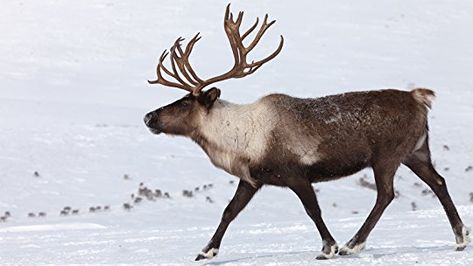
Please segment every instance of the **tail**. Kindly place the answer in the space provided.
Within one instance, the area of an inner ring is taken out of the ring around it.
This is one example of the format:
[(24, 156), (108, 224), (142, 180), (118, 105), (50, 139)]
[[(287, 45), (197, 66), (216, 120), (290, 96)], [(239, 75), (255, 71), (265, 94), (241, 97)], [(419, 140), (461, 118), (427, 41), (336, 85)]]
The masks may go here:
[(432, 106), (432, 103), (435, 97), (435, 92), (429, 89), (421, 88), (416, 88), (410, 92), (412, 96), (417, 102), (426, 106), (429, 108), (433, 107)]

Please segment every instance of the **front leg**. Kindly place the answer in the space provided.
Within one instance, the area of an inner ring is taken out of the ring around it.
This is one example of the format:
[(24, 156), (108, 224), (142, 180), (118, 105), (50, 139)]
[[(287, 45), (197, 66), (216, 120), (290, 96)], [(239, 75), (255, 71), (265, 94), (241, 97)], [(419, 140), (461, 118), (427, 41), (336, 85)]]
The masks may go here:
[(225, 209), (222, 216), (221, 221), (216, 231), (207, 245), (198, 255), (195, 260), (210, 259), (217, 255), (221, 242), (226, 230), (229, 225), (235, 218), (240, 212), (244, 208), (261, 186), (260, 184), (252, 185), (247, 182), (243, 180), (240, 180), (238, 187), (232, 199)]

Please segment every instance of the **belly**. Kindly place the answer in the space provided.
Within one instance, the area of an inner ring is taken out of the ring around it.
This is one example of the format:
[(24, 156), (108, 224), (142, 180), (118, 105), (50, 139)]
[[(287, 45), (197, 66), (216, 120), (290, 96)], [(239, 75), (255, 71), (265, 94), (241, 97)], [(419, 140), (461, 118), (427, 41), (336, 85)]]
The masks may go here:
[(361, 158), (358, 160), (354, 160), (352, 159), (344, 161), (342, 160), (333, 160), (321, 161), (310, 166), (305, 170), (305, 177), (309, 179), (312, 182), (320, 182), (332, 180), (340, 178), (354, 174), (370, 166), (369, 162), (365, 158)]
[(285, 180), (288, 178), (303, 178), (308, 180), (311, 182), (322, 182), (332, 180), (351, 175), (365, 168), (370, 166), (368, 158), (362, 155), (357, 156), (352, 156), (341, 159), (322, 159), (312, 164), (308, 165), (298, 161), (283, 161), (277, 160), (267, 161), (264, 163), (255, 165), (250, 167), (251, 176), (255, 179), (265, 184), (269, 184), (279, 186), (286, 186)]

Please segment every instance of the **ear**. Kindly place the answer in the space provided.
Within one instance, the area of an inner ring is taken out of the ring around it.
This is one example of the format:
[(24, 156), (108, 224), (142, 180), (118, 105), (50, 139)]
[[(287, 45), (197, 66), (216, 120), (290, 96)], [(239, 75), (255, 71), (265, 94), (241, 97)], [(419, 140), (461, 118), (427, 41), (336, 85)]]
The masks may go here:
[(212, 107), (215, 101), (219, 98), (221, 93), (220, 89), (213, 87), (212, 88), (204, 92), (205, 93), (201, 96), (202, 98), (202, 102), (207, 108), (208, 109)]

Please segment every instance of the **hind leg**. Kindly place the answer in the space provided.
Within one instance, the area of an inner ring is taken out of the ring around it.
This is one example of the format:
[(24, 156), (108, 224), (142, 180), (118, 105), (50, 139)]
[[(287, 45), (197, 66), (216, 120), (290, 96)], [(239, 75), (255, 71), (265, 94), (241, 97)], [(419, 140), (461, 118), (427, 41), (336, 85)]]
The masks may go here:
[(431, 162), (430, 151), (428, 145), (428, 141), (427, 138), (421, 148), (416, 151), (403, 162), (407, 166), (429, 186), (436, 195), (441, 203), (446, 213), (456, 238), (456, 244), (457, 242), (456, 250), (459, 251), (464, 250), (470, 241), (468, 228), (464, 225), (458, 214), (457, 210), (449, 194), (447, 188), (444, 178), (437, 173)]
[(325, 259), (329, 259), (334, 257), (338, 251), (338, 246), (336, 242), (330, 233), (323, 220), (321, 215), (321, 211), (318, 203), (316, 195), (313, 189), (311, 184), (306, 180), (294, 178), (290, 178), (288, 181), (288, 185), (292, 191), (296, 193), (303, 205), (308, 215), (314, 222), (318, 230), (323, 242), (323, 246), (321, 254), (316, 257), (320, 260)]
[(373, 169), (377, 188), (377, 197), (375, 205), (363, 225), (351, 240), (340, 249), (339, 255), (351, 255), (359, 252), (364, 248), (366, 240), (380, 218), (384, 211), (394, 198), (393, 179), (396, 171), (400, 164), (399, 162), (386, 159), (387, 160), (380, 160), (373, 165)]

